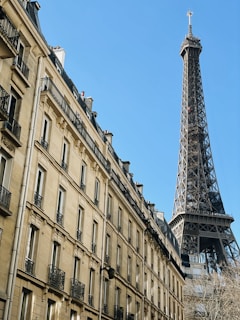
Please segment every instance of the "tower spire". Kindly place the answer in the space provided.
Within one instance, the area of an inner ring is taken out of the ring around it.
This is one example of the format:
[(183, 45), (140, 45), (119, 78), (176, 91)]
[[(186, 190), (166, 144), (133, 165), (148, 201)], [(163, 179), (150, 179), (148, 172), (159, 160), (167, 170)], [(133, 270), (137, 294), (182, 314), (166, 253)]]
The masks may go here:
[(170, 225), (178, 240), (182, 254), (190, 256), (195, 261), (201, 262), (209, 272), (219, 266), (224, 265), (239, 258), (239, 248), (232, 232), (230, 226), (233, 221), (232, 217), (226, 214), (221, 197), (214, 168), (212, 155), (210, 145), (201, 76), (199, 59), (202, 47), (199, 39), (192, 35), (192, 28), (191, 22), (192, 12), (188, 11), (189, 23), (189, 32), (182, 44), (180, 53), (183, 60), (183, 78), (180, 141), (180, 147), (177, 180), (172, 220), (170, 221)]

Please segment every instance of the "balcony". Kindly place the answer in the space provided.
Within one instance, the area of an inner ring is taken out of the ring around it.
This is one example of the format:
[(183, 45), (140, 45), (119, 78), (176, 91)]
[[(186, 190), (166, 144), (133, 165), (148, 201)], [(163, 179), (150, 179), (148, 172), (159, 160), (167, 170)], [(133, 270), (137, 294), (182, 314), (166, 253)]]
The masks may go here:
[(109, 161), (105, 158), (99, 149), (95, 142), (87, 131), (80, 119), (78, 113), (74, 112), (68, 104), (61, 92), (58, 89), (55, 85), (50, 78), (44, 78), (43, 81), (43, 87), (42, 85), (43, 90), (42, 94), (48, 94), (49, 91), (51, 97), (59, 107), (61, 110), (72, 124), (80, 135), (85, 141), (94, 154), (96, 156), (107, 172), (110, 172), (110, 165)]
[(32, 275), (34, 274), (33, 270), (34, 272), (34, 261), (30, 260), (32, 259), (26, 258), (25, 261), (25, 270), (28, 274)]
[(104, 314), (108, 314), (109, 312), (108, 306), (109, 305), (105, 304), (103, 306), (103, 312)]
[(35, 192), (34, 197), (34, 204), (41, 209), (42, 207), (42, 200), (43, 198), (39, 193)]
[(25, 62), (23, 61), (23, 57), (19, 56), (16, 56), (14, 60), (13, 66), (17, 68), (25, 78), (27, 80), (28, 80), (29, 74), (29, 69)]
[(0, 214), (2, 214), (4, 216), (10, 216), (12, 214), (9, 210), (10, 203), (11, 197), (11, 193), (5, 188), (1, 185), (0, 186)]
[(48, 142), (43, 138), (42, 137), (40, 143), (42, 147), (46, 150), (48, 150)]
[(75, 279), (71, 279), (71, 296), (76, 299), (83, 301), (84, 299), (85, 285), (79, 281)]
[(134, 320), (134, 314), (130, 313), (127, 313), (126, 318), (126, 320)]
[(0, 120), (4, 120), (4, 121), (8, 119), (8, 108), (10, 95), (0, 86)]
[(16, 56), (17, 54), (17, 49), (19, 37), (19, 34), (17, 30), (3, 11), (2, 7), (0, 7), (0, 58), (11, 58)]
[(88, 301), (89, 305), (93, 307), (94, 306), (93, 303), (93, 295), (89, 295), (88, 297)]
[(59, 225), (63, 226), (63, 214), (59, 212), (57, 212), (56, 220)]
[(77, 234), (76, 237), (77, 235), (77, 240), (81, 242), (82, 240), (82, 231), (81, 230), (77, 230)]
[(11, 139), (14, 144), (18, 147), (22, 146), (21, 145), (20, 138), (21, 131), (21, 127), (15, 119), (10, 120), (12, 121), (5, 121), (2, 129), (3, 133), (9, 138)]
[(114, 307), (114, 320), (123, 320), (123, 315), (124, 311), (123, 307), (115, 306)]
[(60, 290), (64, 290), (65, 274), (66, 273), (55, 266), (51, 265), (49, 266), (48, 283), (48, 284), (56, 289)]

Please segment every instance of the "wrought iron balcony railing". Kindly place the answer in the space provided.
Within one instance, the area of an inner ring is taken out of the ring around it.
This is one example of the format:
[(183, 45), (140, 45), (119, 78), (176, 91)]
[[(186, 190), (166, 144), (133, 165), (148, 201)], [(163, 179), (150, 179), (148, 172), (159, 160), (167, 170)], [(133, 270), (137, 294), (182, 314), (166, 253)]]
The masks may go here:
[(40, 142), (43, 148), (47, 150), (48, 150), (48, 142), (42, 137)]
[(34, 260), (33, 262), (30, 258), (26, 258), (25, 261), (25, 270), (28, 274), (33, 275), (34, 273)]
[(2, 7), (0, 7), (0, 18), (1, 16), (0, 23), (0, 33), (1, 35), (14, 50), (16, 51), (17, 49), (19, 37), (19, 33), (15, 27), (8, 18), (3, 11)]
[(134, 320), (134, 314), (130, 313), (127, 313), (126, 318), (126, 320)]
[(0, 187), (0, 205), (4, 207), (5, 209), (9, 209), (11, 197), (11, 193), (4, 187), (1, 184)]
[(124, 311), (123, 307), (120, 307), (115, 305), (114, 308), (114, 320), (123, 320), (123, 317)]
[(8, 108), (10, 95), (4, 90), (2, 86), (0, 86), (0, 107), (1, 119), (6, 120), (8, 117)]
[(110, 162), (106, 159), (105, 158), (90, 135), (87, 131), (79, 118), (79, 115), (71, 109), (71, 108), (66, 101), (61, 93), (50, 78), (47, 78), (43, 79), (43, 91), (49, 91), (51, 95), (56, 102), (67, 117), (72, 123), (78, 132), (82, 137), (95, 155), (106, 170), (108, 172), (110, 172)]
[(28, 79), (29, 73), (29, 69), (25, 62), (24, 62), (22, 57), (20, 56), (16, 56), (14, 60), (14, 61), (13, 65), (18, 67), (17, 68), (19, 69), (26, 79)]
[(34, 197), (34, 203), (37, 207), (41, 208), (42, 206), (42, 201), (43, 197), (37, 192), (35, 192)]
[(82, 231), (81, 230), (77, 230), (77, 241), (78, 239), (81, 243), (82, 239)]
[(71, 279), (71, 295), (72, 297), (80, 300), (83, 301), (84, 299), (85, 285), (79, 281), (75, 279)]
[(11, 120), (13, 121), (5, 121), (4, 124), (4, 128), (9, 130), (18, 140), (20, 139), (21, 127), (15, 119)]
[(63, 226), (63, 213), (59, 212), (57, 212), (56, 219), (57, 223), (62, 226)]
[(90, 306), (94, 306), (93, 301), (94, 303), (93, 299), (93, 295), (89, 295), (88, 298), (88, 302)]
[(49, 285), (50, 285), (55, 288), (59, 290), (64, 290), (65, 274), (65, 272), (55, 266), (51, 265), (49, 267), (48, 281)]
[(105, 304), (103, 306), (103, 313), (108, 314), (109, 312), (108, 306), (109, 305)]

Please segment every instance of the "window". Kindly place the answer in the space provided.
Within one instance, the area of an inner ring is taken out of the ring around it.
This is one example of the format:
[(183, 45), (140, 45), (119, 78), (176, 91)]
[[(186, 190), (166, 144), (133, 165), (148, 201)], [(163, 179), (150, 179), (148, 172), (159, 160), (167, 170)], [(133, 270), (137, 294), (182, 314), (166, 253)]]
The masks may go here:
[(147, 273), (144, 273), (144, 295), (147, 296), (148, 292), (148, 284)]
[(96, 253), (97, 237), (97, 229), (98, 225), (96, 221), (93, 222), (92, 233), (92, 252), (95, 253)]
[(105, 263), (110, 264), (110, 235), (107, 234), (106, 238), (105, 249)]
[(132, 237), (132, 224), (131, 220), (129, 220), (128, 225), (128, 242), (131, 243)]
[(78, 318), (77, 311), (71, 309), (70, 314), (70, 320), (77, 320)]
[(37, 241), (38, 230), (34, 225), (30, 225), (28, 239), (26, 252), (25, 269), (27, 273), (32, 274), (33, 274), (34, 268), (34, 264), (36, 255), (36, 251)]
[(77, 229), (77, 239), (80, 241), (82, 241), (82, 237), (83, 223), (84, 210), (83, 208), (79, 206), (78, 211)]
[(52, 267), (58, 267), (59, 265), (59, 259), (60, 251), (60, 247), (59, 242), (58, 244), (55, 240), (53, 243), (52, 253), (52, 257), (51, 262)]
[(115, 306), (119, 307), (120, 305), (120, 301), (121, 289), (118, 287), (116, 287), (115, 290)]
[(79, 280), (80, 270), (80, 259), (77, 257), (74, 258), (74, 263), (73, 278), (75, 280)]
[(152, 247), (151, 249), (151, 266), (152, 270), (154, 266), (154, 251)]
[(144, 259), (146, 263), (147, 261), (147, 242), (145, 239), (144, 244)]
[(131, 256), (128, 256), (127, 269), (127, 279), (130, 283), (131, 281), (132, 267), (132, 261)]
[(131, 311), (131, 307), (132, 299), (130, 295), (127, 295), (127, 318), (128, 316), (130, 320)]
[(9, 159), (5, 154), (4, 152), (0, 152), (0, 203), (3, 208), (9, 209), (10, 203), (11, 194), (8, 190), (11, 173), (12, 159)]
[(112, 197), (109, 193), (108, 195), (107, 202), (107, 219), (109, 219), (110, 221), (112, 214)]
[(136, 235), (136, 250), (139, 254), (140, 246), (140, 234), (139, 230), (137, 230)]
[(8, 188), (10, 179), (10, 175), (11, 169), (12, 160), (8, 158), (6, 154), (4, 152), (0, 152), (0, 185), (6, 187), (4, 188)]
[(40, 208), (42, 208), (43, 190), (44, 180), (45, 176), (45, 172), (42, 167), (39, 166), (37, 172), (36, 183), (34, 197), (34, 204)]
[(139, 289), (139, 285), (140, 273), (140, 268), (139, 264), (136, 264), (136, 288)]
[(47, 307), (47, 311), (46, 320), (54, 320), (55, 308), (55, 301), (48, 299)]
[(119, 206), (118, 211), (118, 217), (117, 226), (119, 231), (121, 231), (122, 225), (122, 210)]
[(45, 115), (43, 119), (42, 131), (41, 136), (41, 144), (43, 147), (43, 148), (47, 150), (49, 145), (50, 129), (51, 122), (49, 118)]
[(120, 273), (121, 265), (121, 247), (119, 244), (117, 247), (116, 260), (116, 264), (117, 272)]
[(83, 191), (86, 191), (86, 180), (87, 166), (85, 162), (84, 161), (82, 162), (81, 171), (80, 187)]
[(95, 273), (94, 269), (90, 269), (89, 282), (89, 294), (88, 301), (90, 306), (93, 306), (93, 299), (94, 287), (94, 283)]
[(57, 219), (56, 219), (58, 224), (63, 225), (63, 217), (64, 207), (65, 195), (65, 191), (61, 186), (59, 189), (58, 195), (57, 212)]
[(65, 138), (64, 140), (62, 149), (62, 153), (61, 166), (64, 170), (67, 170), (68, 166), (68, 156), (69, 148), (69, 144), (66, 140)]
[(21, 303), (20, 318), (18, 319), (22, 320), (26, 320), (30, 318), (31, 312), (31, 300), (32, 292), (24, 288), (23, 288), (22, 292)]
[(103, 283), (103, 310), (105, 314), (108, 314), (108, 305), (109, 289), (109, 283), (108, 279), (104, 278)]
[(18, 140), (20, 137), (21, 128), (17, 121), (18, 119), (19, 112), (20, 106), (20, 101), (19, 97), (15, 91), (13, 90), (12, 89), (10, 96), (8, 110), (8, 121), (5, 122), (5, 128), (7, 128)]
[(136, 305), (135, 316), (135, 320), (140, 320), (140, 302), (136, 301)]
[(100, 183), (98, 179), (96, 179), (95, 182), (95, 187), (94, 198), (94, 202), (98, 207), (99, 203), (100, 187)]

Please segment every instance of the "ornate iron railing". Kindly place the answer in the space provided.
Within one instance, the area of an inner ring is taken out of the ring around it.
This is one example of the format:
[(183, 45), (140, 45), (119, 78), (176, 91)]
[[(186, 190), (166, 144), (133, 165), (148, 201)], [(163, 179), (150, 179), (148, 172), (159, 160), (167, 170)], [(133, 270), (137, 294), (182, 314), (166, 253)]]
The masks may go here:
[(76, 279), (71, 279), (71, 295), (72, 297), (83, 301), (84, 299), (85, 285)]
[(10, 95), (4, 90), (2, 86), (0, 86), (0, 109), (7, 117), (8, 113), (8, 108)]
[(26, 79), (28, 79), (29, 73), (29, 69), (25, 62), (24, 62), (22, 57), (20, 56), (16, 56), (14, 60), (14, 61), (13, 65), (17, 66), (18, 70), (19, 69)]
[(49, 267), (48, 281), (49, 285), (50, 285), (55, 288), (59, 290), (64, 290), (65, 274), (65, 272), (55, 266), (51, 265)]
[(2, 18), (1, 20), (0, 18), (0, 32), (4, 37), (10, 44), (16, 51), (17, 49), (19, 37), (19, 34), (17, 30), (8, 18), (2, 11), (2, 9), (1, 8)]
[(68, 118), (73, 124), (79, 133), (84, 139), (92, 151), (96, 156), (105, 169), (109, 172), (110, 172), (110, 165), (109, 161), (105, 159), (105, 158), (97, 146), (92, 138), (84, 127), (80, 119), (79, 120), (79, 115), (73, 111), (64, 98), (58, 89), (54, 84), (51, 79), (47, 78), (43, 79), (43, 91), (49, 91), (54, 99)]
[(34, 260), (33, 262), (30, 258), (26, 258), (25, 261), (25, 271), (29, 274), (33, 275), (34, 271), (33, 273), (34, 269)]
[(0, 187), (0, 205), (2, 205), (5, 209), (9, 209), (11, 197), (11, 193), (4, 187), (1, 184)]
[(9, 130), (18, 140), (20, 139), (21, 127), (18, 122), (14, 119), (10, 122), (11, 121), (5, 121), (4, 124), (4, 128)]
[(43, 197), (37, 192), (35, 192), (34, 197), (34, 203), (37, 207), (41, 208), (42, 206), (42, 201)]
[(123, 320), (123, 317), (124, 311), (123, 307), (115, 306), (114, 307), (114, 320)]

